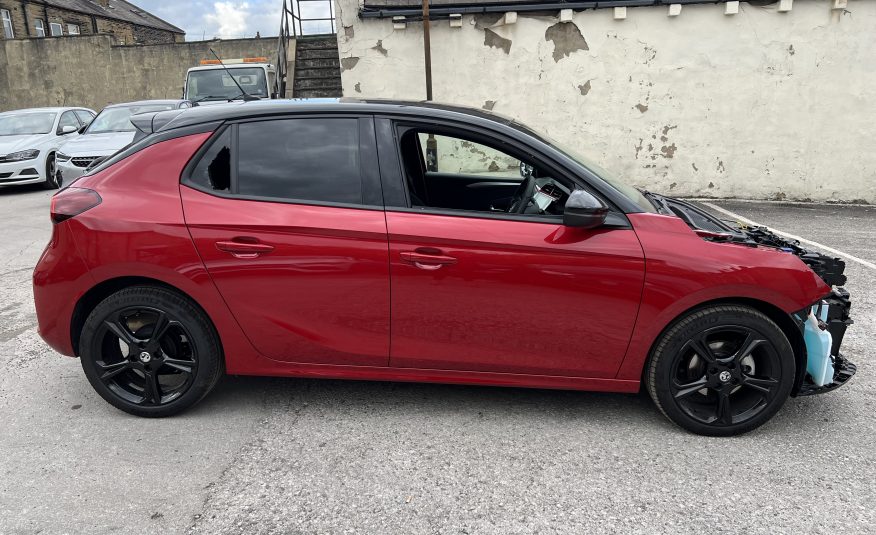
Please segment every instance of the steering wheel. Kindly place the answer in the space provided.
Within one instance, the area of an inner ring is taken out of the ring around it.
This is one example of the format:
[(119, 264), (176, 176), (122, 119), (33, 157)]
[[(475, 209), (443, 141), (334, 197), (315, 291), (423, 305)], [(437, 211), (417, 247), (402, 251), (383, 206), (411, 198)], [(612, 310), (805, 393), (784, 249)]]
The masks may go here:
[(533, 196), (536, 185), (536, 180), (532, 175), (528, 175), (526, 179), (519, 185), (513, 197), (508, 210), (508, 213), (514, 213), (523, 214), (528, 206), (530, 200)]

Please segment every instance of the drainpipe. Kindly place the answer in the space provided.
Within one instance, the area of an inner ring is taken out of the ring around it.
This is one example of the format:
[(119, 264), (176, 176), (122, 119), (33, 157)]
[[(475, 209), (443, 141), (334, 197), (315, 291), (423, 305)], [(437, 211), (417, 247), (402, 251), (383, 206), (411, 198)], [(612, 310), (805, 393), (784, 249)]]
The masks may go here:
[[(423, 18), (424, 49), (425, 69), (426, 95), (426, 101), (431, 101), (433, 96), (432, 91), (431, 55), (430, 31), (429, 8), (429, 0), (422, 0)], [(437, 142), (433, 134), (429, 134), (427, 139), (426, 148), (426, 161), (427, 171), (437, 172)]]
[(31, 29), (28, 16), (27, 7), (27, 1), (23, 0), (21, 2), (22, 13), (23, 13), (27, 37), (32, 37)]

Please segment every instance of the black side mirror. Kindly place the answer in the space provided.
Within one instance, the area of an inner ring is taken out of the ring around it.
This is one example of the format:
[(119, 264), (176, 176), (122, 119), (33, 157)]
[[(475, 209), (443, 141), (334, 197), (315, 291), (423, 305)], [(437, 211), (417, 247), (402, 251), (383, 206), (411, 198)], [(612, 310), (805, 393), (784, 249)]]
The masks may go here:
[(600, 200), (585, 190), (575, 190), (570, 195), (566, 202), (563, 215), (563, 224), (566, 226), (587, 229), (598, 227), (604, 224), (607, 215), (609, 210)]

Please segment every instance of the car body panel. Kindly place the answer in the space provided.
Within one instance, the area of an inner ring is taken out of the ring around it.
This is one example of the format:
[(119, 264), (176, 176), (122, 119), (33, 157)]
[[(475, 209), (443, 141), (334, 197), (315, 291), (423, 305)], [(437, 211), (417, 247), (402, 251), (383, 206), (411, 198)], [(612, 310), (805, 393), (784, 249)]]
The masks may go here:
[[(223, 198), (182, 186), (181, 191), (186, 221), (201, 258), (219, 290), (253, 344), (262, 354), (277, 360), (332, 364), (386, 366), (389, 356), (389, 275), (385, 216), (382, 210), (367, 210)], [(217, 243), (236, 241), (264, 244), (273, 247), (272, 251), (249, 258), (217, 249)]]
[(655, 340), (671, 322), (689, 309), (706, 302), (739, 298), (765, 303), (790, 314), (806, 308), (830, 292), (830, 288), (795, 256), (775, 249), (706, 241), (695, 234), (681, 219), (674, 216), (641, 213), (628, 216), (642, 245), (646, 259), (646, 277), (639, 318), (627, 355), (616, 378), (629, 380), (640, 377), (643, 365)]
[[(386, 215), (389, 232), (392, 275), (392, 365), (406, 367), (613, 378), (627, 348), (639, 304), (644, 277), (644, 260), (641, 247), (632, 229), (573, 229), (557, 224), (473, 218), (389, 211)], [(401, 258), (405, 252), (423, 252), (450, 257), (455, 263), (434, 268), (426, 265), (420, 267)]]

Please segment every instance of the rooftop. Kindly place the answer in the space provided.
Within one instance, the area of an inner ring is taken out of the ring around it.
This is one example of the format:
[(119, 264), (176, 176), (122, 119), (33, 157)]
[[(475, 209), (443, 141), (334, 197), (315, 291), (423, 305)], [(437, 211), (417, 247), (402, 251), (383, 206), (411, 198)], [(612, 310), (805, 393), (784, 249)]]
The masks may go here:
[(136, 25), (158, 29), (180, 34), (185, 34), (183, 30), (159, 18), (131, 3), (124, 0), (108, 0), (108, 7), (104, 7), (95, 1), (89, 0), (46, 0), (46, 4), (62, 9), (70, 10), (97, 16), (104, 18), (113, 19), (131, 23)]

